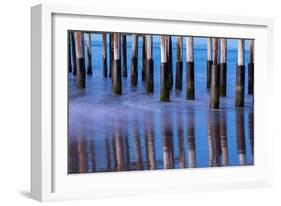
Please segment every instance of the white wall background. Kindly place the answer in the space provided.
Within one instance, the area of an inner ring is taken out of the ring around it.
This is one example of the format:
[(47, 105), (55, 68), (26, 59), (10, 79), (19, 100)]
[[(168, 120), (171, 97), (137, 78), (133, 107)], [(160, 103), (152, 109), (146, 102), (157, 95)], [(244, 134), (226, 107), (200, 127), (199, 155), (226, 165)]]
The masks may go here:
[(281, 201), (281, 183), (280, 179), (281, 175), (281, 140), (281, 132), (278, 132), (281, 114), (281, 92), (279, 91), (281, 83), (281, 73), (278, 68), (281, 68), (281, 53), (279, 47), (281, 47), (281, 15), (279, 1), (275, 0), (200, 0), (186, 1), (188, 0), (161, 0), (157, 1), (149, 0), (55, 0), (51, 1), (23, 0), (8, 0), (1, 1), (0, 12), (1, 31), (0, 37), (0, 138), (0, 205), (36, 205), (39, 203), (29, 198), (30, 164), (29, 156), (30, 146), (30, 6), (43, 2), (47, 2), (81, 4), (95, 6), (99, 5), (120, 7), (133, 8), (158, 10), (170, 11), (225, 14), (245, 16), (258, 16), (271, 17), (275, 20), (274, 39), (275, 49), (274, 47), (275, 71), (276, 75), (274, 97), (276, 107), (272, 108), (269, 115), (272, 115), (272, 131), (275, 135), (275, 182), (275, 187), (270, 189), (251, 189), (235, 191), (220, 191), (185, 194), (119, 198), (111, 199), (88, 200), (77, 202), (59, 202), (54, 204), (67, 205), (75, 205), (79, 204), (88, 205), (143, 205), (229, 205), (280, 205)]

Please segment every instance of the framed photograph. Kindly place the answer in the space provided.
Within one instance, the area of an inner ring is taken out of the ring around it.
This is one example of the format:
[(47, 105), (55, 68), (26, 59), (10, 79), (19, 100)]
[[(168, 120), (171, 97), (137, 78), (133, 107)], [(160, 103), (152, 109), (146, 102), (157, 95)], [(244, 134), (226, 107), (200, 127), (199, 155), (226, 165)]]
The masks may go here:
[(33, 198), (42, 201), (105, 197), (140, 194), (199, 191), (234, 188), (263, 187), (271, 186), (272, 174), (272, 134), (269, 129), (267, 118), (267, 110), (271, 104), (267, 95), (272, 88), (272, 34), (273, 24), (271, 18), (243, 17), (181, 13), (172, 12), (168, 14), (160, 11), (132, 11), (49, 4), (42, 4), (31, 8), (32, 74), (32, 119), (31, 192)]

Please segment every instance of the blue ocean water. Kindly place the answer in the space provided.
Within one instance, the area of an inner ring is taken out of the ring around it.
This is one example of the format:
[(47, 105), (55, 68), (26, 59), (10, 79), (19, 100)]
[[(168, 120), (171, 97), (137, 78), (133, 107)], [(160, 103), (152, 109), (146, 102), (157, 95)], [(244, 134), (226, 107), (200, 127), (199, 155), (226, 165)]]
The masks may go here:
[[(86, 77), (86, 89), (77, 89), (74, 75), (69, 73), (68, 82), (69, 104), (68, 173), (82, 173), (139, 170), (199, 167), (253, 165), (253, 97), (247, 94), (247, 82), (248, 70), (247, 66), (249, 61), (248, 43), (246, 43), (245, 58), (245, 106), (241, 108), (235, 108), (235, 92), (237, 49), (237, 40), (228, 40), (227, 63), (227, 97), (220, 97), (220, 110), (209, 110), (209, 92), (206, 88), (207, 39), (201, 38), (195, 38), (194, 45), (195, 77), (195, 101), (187, 101), (185, 97), (185, 64), (183, 64), (183, 89), (181, 93), (176, 92), (174, 86), (170, 93), (170, 102), (160, 103), (160, 52), (159, 37), (155, 36), (153, 48), (154, 70), (154, 95), (146, 95), (145, 84), (141, 79), (142, 57), (142, 38), (139, 39), (138, 86), (133, 88), (130, 84), (131, 44), (130, 38), (127, 39), (127, 58), (128, 78), (122, 78), (122, 96), (112, 96), (112, 82), (110, 78), (104, 78), (102, 70), (102, 51), (100, 35), (92, 35), (92, 66), (93, 74)], [(173, 37), (173, 74), (175, 79), (176, 47), (175, 40)], [(183, 52), (183, 62), (185, 62), (185, 46)]]

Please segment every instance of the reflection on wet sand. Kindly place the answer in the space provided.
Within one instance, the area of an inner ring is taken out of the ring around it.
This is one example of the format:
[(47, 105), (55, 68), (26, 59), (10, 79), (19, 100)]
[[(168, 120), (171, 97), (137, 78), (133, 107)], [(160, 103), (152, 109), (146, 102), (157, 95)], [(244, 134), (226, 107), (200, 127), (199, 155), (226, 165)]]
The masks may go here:
[(178, 141), (179, 153), (179, 168), (184, 168), (186, 167), (185, 158), (186, 158), (185, 155), (184, 138), (184, 134), (183, 119), (183, 113), (178, 111), (176, 114), (177, 116), (176, 120), (177, 128)]
[(227, 135), (226, 118), (226, 114), (223, 110), (223, 112), (221, 112), (219, 116), (220, 128), (220, 139), (221, 143), (222, 159), (222, 166), (227, 166), (229, 163), (228, 154), (228, 150)]
[(254, 115), (253, 113), (249, 113), (248, 116), (248, 121), (249, 135), (251, 150), (252, 163), (253, 161), (254, 163)]
[(168, 116), (167, 112), (162, 112), (161, 119), (162, 125), (161, 123), (162, 129), (162, 138), (163, 156), (163, 165), (164, 169), (170, 169), (174, 168), (174, 157), (173, 138), (173, 133), (172, 126), (168, 120), (169, 116)]
[[(205, 128), (201, 127), (196, 129), (196, 116), (194, 110), (189, 110), (185, 112), (178, 111), (172, 115), (168, 112), (161, 111), (158, 115), (152, 112), (148, 112), (144, 115), (136, 114), (130, 125), (126, 122), (121, 122), (117, 119), (113, 120), (110, 125), (103, 129), (105, 136), (101, 136), (93, 132), (83, 133), (83, 125), (76, 136), (70, 138), (69, 145), (69, 155), (68, 170), (70, 174), (77, 173), (107, 172), (114, 171), (145, 170), (166, 169), (178, 168), (211, 167), (234, 165), (249, 165), (253, 164), (254, 147), (253, 132), (253, 112), (246, 113), (246, 119), (244, 110), (237, 110), (234, 114), (235, 122), (234, 127), (228, 128), (227, 121), (234, 121), (228, 115), (226, 111), (221, 111), (211, 110), (207, 111), (208, 120)], [(209, 154), (206, 160), (209, 164), (203, 165), (197, 162), (197, 156), (202, 158), (201, 153), (196, 148), (205, 143)], [(201, 140), (207, 138), (197, 138), (199, 135), (208, 137), (206, 141)], [(160, 127), (155, 126), (157, 121), (160, 123)], [(230, 151), (229, 145), (235, 149)], [(247, 137), (248, 145), (246, 142)]]
[(229, 165), (228, 144), (227, 131), (226, 116), (226, 112), (224, 111), (210, 111), (208, 117), (208, 134), (209, 156), (209, 165), (210, 167), (221, 166), (227, 166)]
[(191, 168), (195, 168), (196, 166), (196, 160), (195, 141), (194, 120), (194, 111), (192, 110), (188, 112), (187, 130), (187, 134), (188, 150), (188, 167)]
[(145, 125), (144, 123), (145, 129), (145, 138), (146, 150), (146, 154), (147, 168), (150, 170), (154, 170), (156, 169), (155, 154), (155, 145), (154, 134), (153, 127), (154, 129), (153, 120), (153, 116), (151, 112), (149, 112), (148, 115), (145, 116)]
[(115, 154), (115, 167), (116, 171), (123, 171), (125, 167), (124, 157), (123, 140), (122, 134), (119, 127), (117, 127), (114, 129), (113, 138), (113, 143), (115, 150), (114, 148)]
[(246, 152), (245, 137), (244, 116), (244, 112), (238, 111), (236, 111), (236, 121), (237, 139), (237, 150), (239, 158), (239, 161), (240, 165), (245, 165), (246, 163)]
[(105, 133), (105, 146), (106, 162), (106, 167), (107, 171), (111, 171), (112, 165), (111, 159), (110, 144), (110, 140), (108, 135), (109, 135), (107, 131)]

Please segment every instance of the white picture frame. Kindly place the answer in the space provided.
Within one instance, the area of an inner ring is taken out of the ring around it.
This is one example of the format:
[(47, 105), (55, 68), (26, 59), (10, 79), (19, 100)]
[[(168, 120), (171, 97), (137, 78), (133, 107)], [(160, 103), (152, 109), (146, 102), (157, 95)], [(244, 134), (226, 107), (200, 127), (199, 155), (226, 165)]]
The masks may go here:
[[(76, 199), (142, 194), (173, 192), (201, 191), (219, 189), (272, 186), (272, 171), (273, 163), (272, 159), (273, 153), (272, 146), (273, 137), (269, 130), (267, 118), (267, 110), (272, 104), (267, 96), (267, 91), (272, 89), (273, 65), (272, 58), (273, 46), (273, 20), (266, 18), (230, 16), (181, 13), (162, 13), (158, 11), (140, 11), (116, 10), (109, 8), (94, 8), (90, 7), (50, 4), (41, 4), (31, 8), (31, 17), (32, 83), (31, 92), (32, 96), (31, 105), (32, 110), (31, 149), (31, 192), (32, 198), (41, 201)], [(152, 171), (128, 172), (119, 173), (67, 175), (66, 169), (67, 147), (66, 143), (67, 139), (66, 133), (67, 115), (65, 111), (67, 103), (67, 88), (65, 71), (56, 68), (66, 65), (67, 45), (64, 37), (66, 29), (81, 30), (127, 32), (136, 33), (171, 34), (199, 36), (214, 36), (239, 38), (255, 38), (255, 44), (255, 124), (254, 128), (255, 138), (255, 166), (215, 168)], [(154, 28), (157, 23), (157, 30)]]

